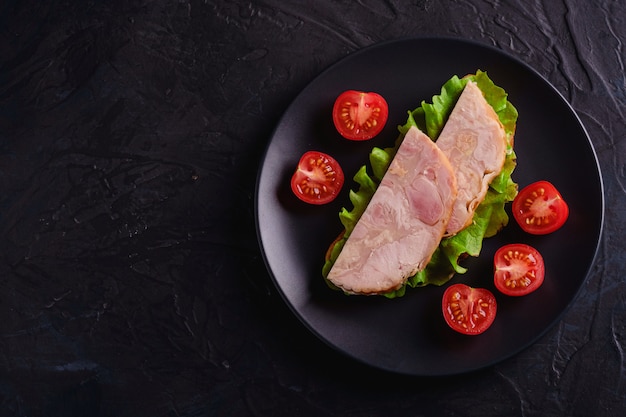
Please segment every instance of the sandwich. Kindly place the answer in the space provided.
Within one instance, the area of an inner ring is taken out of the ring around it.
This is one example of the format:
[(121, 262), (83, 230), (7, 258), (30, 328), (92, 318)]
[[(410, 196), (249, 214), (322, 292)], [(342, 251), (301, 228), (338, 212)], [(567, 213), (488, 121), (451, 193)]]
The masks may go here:
[(426, 135), (416, 127), (411, 127), (406, 134), (370, 202), (349, 236), (326, 279), (346, 292), (358, 294), (375, 294), (396, 290), (402, 286), (409, 277), (425, 267), (444, 235), (457, 197), (457, 182), (453, 168), (443, 151)]
[(328, 249), (322, 273), (329, 286), (347, 294), (382, 295), (391, 298), (404, 295), (407, 287), (416, 287), (430, 284), (442, 285), (456, 273), (467, 272), (460, 262), (466, 257), (479, 255), (484, 238), (494, 235), (509, 222), (504, 206), (517, 195), (517, 185), (511, 178), (516, 162), (513, 144), (517, 111), (508, 100), (506, 92), (491, 81), (485, 72), (480, 71), (462, 78), (453, 77), (442, 87), (440, 95), (434, 96), (431, 104), (423, 101), (419, 107), (409, 113), (406, 124), (398, 127), (400, 134), (393, 148), (374, 148), (370, 154), (371, 175), (365, 165), (354, 176), (359, 190), (349, 192), (353, 210), (343, 208), (339, 214), (344, 230)]

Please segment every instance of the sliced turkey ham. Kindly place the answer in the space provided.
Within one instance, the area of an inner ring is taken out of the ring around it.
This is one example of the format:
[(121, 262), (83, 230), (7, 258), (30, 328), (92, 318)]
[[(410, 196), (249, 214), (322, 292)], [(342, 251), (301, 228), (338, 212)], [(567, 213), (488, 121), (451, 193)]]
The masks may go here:
[(454, 235), (471, 224), (475, 209), (484, 199), (491, 181), (501, 172), (506, 156), (506, 133), (497, 115), (493, 109), (486, 101), (481, 91), (474, 82), (469, 81), (460, 96), (443, 129), (436, 142), (440, 149), (445, 153), (453, 167), (457, 179), (458, 193), (447, 228), (446, 235)]
[(381, 294), (400, 288), (408, 278), (424, 268), (428, 264), (446, 229), (457, 193), (456, 180), (451, 164), (438, 146), (426, 135), (414, 126), (407, 133), (389, 167), (371, 200), (346, 242), (328, 275), (329, 281), (349, 294)]

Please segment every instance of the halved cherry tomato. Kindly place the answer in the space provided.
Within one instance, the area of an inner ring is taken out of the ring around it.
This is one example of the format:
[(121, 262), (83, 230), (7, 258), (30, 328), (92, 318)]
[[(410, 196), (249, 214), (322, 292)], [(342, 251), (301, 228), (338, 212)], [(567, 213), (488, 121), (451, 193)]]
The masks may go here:
[(385, 99), (379, 94), (372, 92), (365, 92), (353, 90), (348, 90), (339, 95), (334, 104), (332, 115), (335, 126), (338, 131), (344, 138), (352, 140), (365, 140), (370, 139), (377, 135), (384, 127), (387, 121), (388, 115), (388, 105)]
[(316, 151), (308, 151), (302, 155), (296, 170), (291, 179), (291, 188), (295, 195), (301, 200), (311, 204), (319, 205), (328, 203), (336, 198), (342, 187), (344, 182), (344, 174), (338, 162), (330, 156), (324, 153)]
[(545, 270), (544, 262), (540, 253), (534, 248), (525, 244), (518, 243), (506, 245), (497, 250), (494, 257), (494, 283), (497, 289), (504, 294), (511, 296), (522, 296), (531, 293), (541, 286), (544, 280)]
[(567, 204), (563, 199), (556, 187), (547, 181), (538, 181), (522, 189), (515, 198), (512, 204), (512, 209), (513, 215), (517, 222), (523, 230), (531, 234), (540, 235), (551, 233), (559, 229), (564, 224), (568, 217), (569, 213), (569, 209)]
[(443, 295), (442, 302), (442, 309), (445, 321), (452, 329), (460, 333), (468, 335), (476, 335), (482, 333), (489, 328), (495, 319), (497, 308), (496, 298), (489, 290), (482, 288), (474, 288), (467, 285), (458, 283), (454, 284), (447, 288)]

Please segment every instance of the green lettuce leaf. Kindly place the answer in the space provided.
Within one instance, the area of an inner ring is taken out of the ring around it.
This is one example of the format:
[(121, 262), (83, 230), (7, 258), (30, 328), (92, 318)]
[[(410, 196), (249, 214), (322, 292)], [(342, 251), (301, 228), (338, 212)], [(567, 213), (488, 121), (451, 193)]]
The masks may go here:
[[(509, 219), (504, 206), (515, 198), (518, 187), (511, 177), (516, 165), (516, 157), (512, 147), (518, 114), (514, 106), (508, 101), (507, 94), (503, 89), (495, 85), (485, 72), (479, 70), (476, 74), (466, 76), (462, 78), (454, 76), (443, 85), (440, 94), (432, 97), (431, 104), (423, 100), (419, 107), (408, 112), (407, 122), (398, 128), (400, 134), (394, 147), (382, 149), (374, 148), (369, 155), (371, 175), (366, 166), (362, 166), (353, 178), (359, 186), (357, 191), (350, 190), (350, 200), (353, 206), (352, 211), (343, 207), (338, 215), (345, 230), (342, 238), (337, 241), (322, 269), (322, 275), (326, 278), (347, 239), (372, 197), (405, 134), (412, 126), (416, 126), (435, 141), (439, 135), (466, 84), (469, 80), (474, 81), (482, 92), (487, 102), (493, 107), (505, 129), (508, 144), (507, 155), (502, 172), (491, 183), (484, 201), (476, 209), (472, 224), (454, 236), (443, 239), (425, 269), (410, 277), (402, 288), (384, 295), (389, 298), (402, 297), (406, 292), (406, 287), (418, 287), (428, 285), (443, 285), (456, 273), (463, 274), (468, 270), (460, 264), (467, 256), (475, 257), (479, 256), (484, 238), (492, 237), (508, 223)], [(333, 284), (326, 280), (331, 288), (338, 289)]]

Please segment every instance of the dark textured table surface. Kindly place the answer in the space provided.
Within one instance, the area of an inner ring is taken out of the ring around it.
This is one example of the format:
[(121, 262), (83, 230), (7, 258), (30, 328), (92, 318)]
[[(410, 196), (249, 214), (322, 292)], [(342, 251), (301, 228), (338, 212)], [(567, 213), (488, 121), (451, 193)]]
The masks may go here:
[[(511, 1), (355, 0), (304, 2), (291, 0), (237, 1), (221, 0), (0, 1), (0, 399), (0, 416), (626, 416), (626, 284), (623, 277), (626, 192), (626, 2), (622, 0)], [(445, 378), (415, 378), (380, 372), (347, 359), (316, 338), (295, 318), (278, 293), (264, 265), (255, 230), (254, 199), (257, 171), (273, 129), (294, 97), (323, 70), (354, 51), (382, 41), (422, 35), (459, 37), (494, 46), (530, 65), (556, 87), (573, 106), (587, 129), (600, 161), (606, 200), (605, 229), (594, 266), (574, 303), (558, 324), (522, 353), (481, 371)]]

